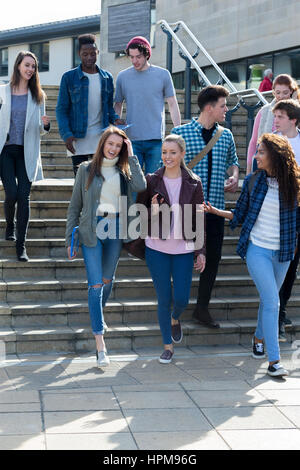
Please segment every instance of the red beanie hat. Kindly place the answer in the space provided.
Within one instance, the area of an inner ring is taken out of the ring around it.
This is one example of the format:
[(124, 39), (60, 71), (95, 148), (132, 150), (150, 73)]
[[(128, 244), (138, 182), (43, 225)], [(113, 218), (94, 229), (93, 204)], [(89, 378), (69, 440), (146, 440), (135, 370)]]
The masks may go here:
[(129, 49), (131, 45), (136, 44), (145, 46), (147, 48), (149, 55), (149, 59), (151, 56), (151, 52), (152, 52), (150, 43), (149, 42), (145, 37), (139, 36), (137, 36), (133, 38), (128, 42), (126, 49), (127, 50)]

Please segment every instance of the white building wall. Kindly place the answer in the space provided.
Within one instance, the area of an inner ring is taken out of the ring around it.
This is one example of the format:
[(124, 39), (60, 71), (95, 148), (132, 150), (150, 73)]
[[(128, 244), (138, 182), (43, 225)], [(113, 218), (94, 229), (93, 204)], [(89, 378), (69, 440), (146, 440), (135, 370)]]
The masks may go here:
[[(40, 80), (42, 85), (59, 85), (63, 73), (73, 68), (73, 38), (61, 38), (63, 39), (49, 40), (49, 71), (44, 72), (40, 72)], [(0, 76), (0, 82), (7, 82), (12, 75), (14, 63), (17, 56), (20, 51), (29, 49), (29, 44), (21, 44), (8, 47), (8, 76)], [(96, 34), (96, 41), (99, 49), (100, 45), (100, 34)], [(99, 56), (98, 58), (98, 66), (100, 63)]]

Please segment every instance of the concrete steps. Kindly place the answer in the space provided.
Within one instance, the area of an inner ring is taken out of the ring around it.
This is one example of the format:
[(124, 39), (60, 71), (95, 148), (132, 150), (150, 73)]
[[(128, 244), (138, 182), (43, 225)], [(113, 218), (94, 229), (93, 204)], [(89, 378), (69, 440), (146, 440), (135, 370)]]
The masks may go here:
[[(57, 87), (45, 87), (48, 95), (47, 112), (51, 116), (52, 132), (42, 138), (42, 158), (45, 180), (33, 184), (31, 194), (31, 213), (26, 247), (30, 258), (28, 263), (17, 263), (14, 243), (4, 240), (5, 225), (3, 211), (4, 192), (0, 183), (0, 341), (5, 341), (7, 353), (64, 352), (94, 351), (95, 346), (90, 327), (87, 299), (87, 286), (84, 263), (80, 251), (77, 260), (67, 261), (64, 237), (67, 211), (74, 183), (71, 159), (67, 157), (64, 143), (60, 139), (55, 118), (55, 109), (57, 93)], [(210, 307), (213, 317), (222, 323), (220, 330), (210, 330), (192, 322), (192, 312), (196, 301), (198, 274), (194, 274), (191, 291), (191, 302), (182, 316), (184, 335), (182, 346), (234, 344), (249, 342), (254, 330), (258, 306), (257, 292), (243, 261), (235, 254), (240, 228), (231, 231), (226, 221), (222, 257)], [(137, 347), (160, 346), (162, 342), (156, 317), (157, 303), (153, 284), (147, 267), (143, 261), (130, 257), (123, 250), (119, 263), (111, 297), (105, 309), (105, 318), (108, 325), (106, 340), (108, 349), (128, 351)], [(240, 188), (244, 172), (246, 150), (245, 141), (245, 110), (239, 110), (233, 117), (233, 129), (242, 166)], [(297, 279), (289, 306), (289, 315), (293, 320), (294, 326), (288, 330), (289, 339), (293, 340), (300, 336), (300, 280)], [(240, 191), (226, 194), (226, 208), (234, 208)], [(194, 94), (192, 112), (197, 116), (198, 110)], [(178, 93), (179, 107), (183, 107), (183, 95)], [(168, 115), (166, 124), (170, 126)]]

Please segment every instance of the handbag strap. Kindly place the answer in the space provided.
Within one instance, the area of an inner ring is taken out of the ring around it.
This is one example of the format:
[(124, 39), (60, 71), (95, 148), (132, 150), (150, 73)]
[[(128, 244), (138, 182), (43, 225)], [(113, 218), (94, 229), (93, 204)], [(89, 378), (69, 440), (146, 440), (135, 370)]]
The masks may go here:
[(207, 155), (217, 142), (223, 133), (225, 127), (219, 126), (216, 132), (213, 137), (212, 137), (208, 143), (201, 152), (188, 163), (187, 166), (189, 169), (193, 169), (204, 157), (206, 155)]

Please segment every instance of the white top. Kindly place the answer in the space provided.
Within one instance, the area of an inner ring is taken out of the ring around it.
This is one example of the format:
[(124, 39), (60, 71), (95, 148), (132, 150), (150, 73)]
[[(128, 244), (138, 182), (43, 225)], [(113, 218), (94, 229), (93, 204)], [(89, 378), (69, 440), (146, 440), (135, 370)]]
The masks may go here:
[(119, 159), (119, 156), (111, 160), (104, 158), (101, 169), (102, 174), (105, 179), (102, 186), (99, 204), (96, 215), (101, 215), (105, 212), (112, 214), (119, 213), (119, 198), (121, 194), (120, 183), (120, 174), (116, 166)]
[(293, 138), (288, 138), (289, 141), (293, 149), (298, 166), (300, 166), (300, 133), (298, 132), (297, 136)]
[(253, 244), (271, 250), (280, 250), (280, 211), (279, 200), (278, 183), (276, 179), (267, 177), (268, 190), (255, 223), (250, 233), (250, 239)]
[[(85, 76), (87, 76), (89, 80), (88, 99), (88, 122), (86, 136), (83, 138), (78, 138), (73, 144), (76, 152), (75, 155), (93, 155), (96, 151), (101, 134), (102, 124), (102, 111), (101, 88), (101, 81), (99, 73), (90, 74), (83, 72)], [(67, 155), (71, 156), (72, 155), (69, 151)]]

